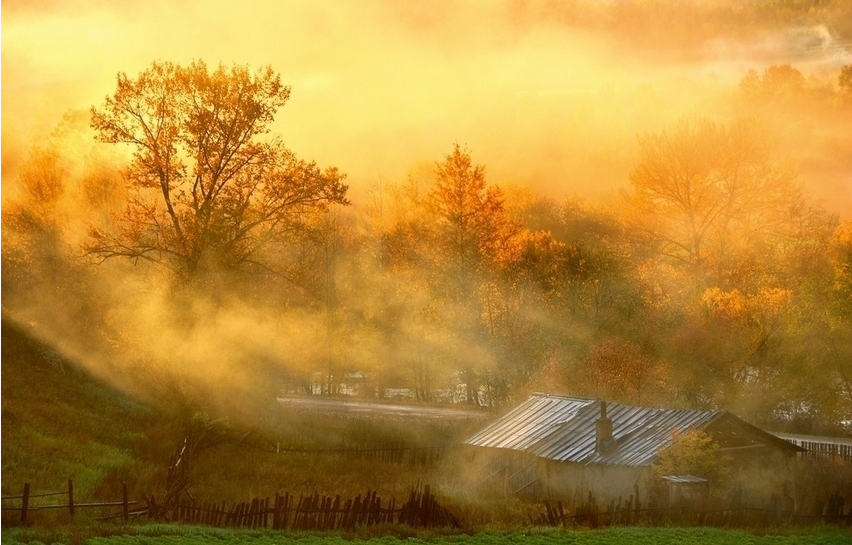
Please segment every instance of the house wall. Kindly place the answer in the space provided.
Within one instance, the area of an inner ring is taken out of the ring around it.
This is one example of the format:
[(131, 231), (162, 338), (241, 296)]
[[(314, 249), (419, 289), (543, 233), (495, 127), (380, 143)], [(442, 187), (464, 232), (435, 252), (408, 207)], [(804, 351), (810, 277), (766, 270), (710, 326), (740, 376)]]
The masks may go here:
[[(588, 500), (590, 491), (600, 506), (619, 500), (626, 501), (637, 494), (643, 505), (648, 505), (649, 499), (658, 496), (651, 466), (636, 467), (597, 465), (550, 461), (509, 450), (469, 447), (471, 473), (467, 476), (471, 485), (486, 489), (501, 496), (519, 496), (537, 500), (546, 499), (561, 500), (574, 504)], [(742, 506), (765, 508), (775, 496), (786, 504), (795, 497), (794, 478), (794, 457), (775, 449), (761, 449), (754, 451), (727, 454), (727, 471), (723, 482), (709, 483), (713, 495), (724, 499), (731, 491), (742, 489)]]
[(474, 471), (467, 477), (473, 485), (501, 496), (518, 496), (536, 500), (546, 499), (561, 500), (573, 503), (587, 501), (590, 491), (599, 505), (621, 498), (625, 501), (635, 493), (638, 485), (640, 501), (646, 502), (652, 473), (649, 467), (636, 468), (623, 466), (584, 465), (576, 463), (551, 461), (509, 450), (471, 447), (469, 461)]
[(639, 501), (646, 503), (653, 476), (650, 467), (609, 466), (605, 465), (586, 465), (569, 462), (559, 462), (542, 460), (540, 464), (542, 488), (547, 497), (577, 503), (588, 501), (590, 492), (599, 505), (605, 505), (612, 501), (627, 501), (632, 495), (636, 501), (637, 492)]
[(486, 490), (500, 496), (518, 496), (537, 500), (541, 498), (541, 484), (538, 468), (540, 462), (538, 458), (519, 452), (503, 449), (493, 449), (474, 447), (469, 447), (471, 473), (462, 477), (477, 488)]
[(761, 449), (748, 454), (728, 455), (725, 465), (727, 475), (723, 477), (725, 481), (724, 488), (731, 490), (742, 489), (742, 506), (763, 508), (767, 506), (774, 495), (781, 500), (791, 501), (795, 496), (795, 487), (794, 470), (795, 456), (788, 454), (776, 449)]

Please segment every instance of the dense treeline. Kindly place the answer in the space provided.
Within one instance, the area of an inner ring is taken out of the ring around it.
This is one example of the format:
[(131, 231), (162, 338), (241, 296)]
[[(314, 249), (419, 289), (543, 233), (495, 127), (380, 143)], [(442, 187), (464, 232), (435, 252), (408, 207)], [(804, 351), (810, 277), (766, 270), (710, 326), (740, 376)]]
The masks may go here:
[[(688, 118), (661, 131), (638, 135), (638, 158), (619, 198), (596, 204), (576, 197), (556, 200), (493, 183), (472, 149), (449, 142), (447, 154), (401, 180), (376, 182), (364, 202), (349, 206), (341, 172), (299, 159), (267, 131), (290, 92), (272, 71), (222, 67), (212, 71), (198, 61), (187, 67), (158, 62), (134, 80), (121, 73), (115, 94), (87, 114), (69, 114), (46, 144), (34, 149), (20, 175), (17, 199), (3, 207), (3, 312), (29, 325), (74, 357), (125, 388), (185, 410), (206, 409), (241, 418), (285, 390), (336, 395), (357, 386), (362, 395), (381, 396), (404, 389), (420, 400), (503, 406), (534, 390), (559, 391), (632, 403), (730, 410), (758, 424), (806, 432), (838, 432), (852, 417), (852, 224), (828, 213), (806, 193), (808, 167), (825, 167), (825, 141), (850, 150), (852, 118), (852, 67), (844, 67), (835, 84), (810, 81), (788, 64), (745, 74), (725, 119)], [(809, 120), (831, 120), (822, 130)]]

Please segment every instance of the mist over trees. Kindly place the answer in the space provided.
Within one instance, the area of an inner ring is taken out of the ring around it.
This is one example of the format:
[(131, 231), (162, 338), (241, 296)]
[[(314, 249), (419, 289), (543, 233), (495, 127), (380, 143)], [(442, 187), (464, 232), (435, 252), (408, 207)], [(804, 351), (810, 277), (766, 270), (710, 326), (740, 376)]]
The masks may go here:
[[(800, 111), (830, 112), (832, 120), (852, 120), (847, 66), (838, 75), (838, 86), (813, 86), (794, 67), (777, 65), (744, 74), (725, 118), (693, 117), (636, 136), (637, 158), (618, 199), (593, 203), (580, 197), (550, 198), (494, 182), (464, 143), (447, 142), (446, 154), (401, 180), (377, 180), (363, 201), (349, 205), (343, 173), (300, 159), (268, 131), (290, 91), (270, 68), (220, 67), (212, 70), (198, 60), (188, 66), (156, 62), (135, 78), (118, 75), (115, 93), (85, 116), (70, 117), (46, 145), (34, 149), (19, 172), (20, 194), (3, 209), (3, 313), (56, 330), (65, 348), (139, 395), (182, 397), (188, 405), (239, 417), (242, 405), (271, 404), (281, 392), (378, 397), (404, 393), (418, 400), (504, 406), (536, 389), (592, 396), (628, 403), (730, 410), (760, 425), (806, 432), (839, 432), (852, 418), (852, 227), (811, 200), (801, 181), (807, 173), (789, 152), (790, 131), (776, 113), (795, 99)], [(814, 147), (802, 144), (801, 155), (814, 158)]]

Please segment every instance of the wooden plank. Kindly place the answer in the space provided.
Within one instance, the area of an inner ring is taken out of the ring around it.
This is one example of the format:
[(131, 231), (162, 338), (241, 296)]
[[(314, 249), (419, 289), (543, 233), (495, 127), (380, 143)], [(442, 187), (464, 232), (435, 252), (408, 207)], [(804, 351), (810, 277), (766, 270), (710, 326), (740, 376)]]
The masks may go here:
[(276, 492), (273, 506), (273, 516), (272, 518), (273, 522), (272, 526), (274, 530), (279, 530), (281, 527), (281, 522), (280, 518), (281, 514), (281, 510), (282, 498), (279, 493)]
[(332, 517), (332, 529), (337, 529), (340, 525), (340, 521), (341, 499), (340, 495), (336, 495), (332, 508), (333, 512)]
[(344, 529), (350, 529), (350, 523), (352, 503), (353, 503), (352, 499), (347, 499), (342, 508), (341, 509), (339, 526)]
[[(50, 497), (61, 496), (66, 496), (68, 491), (63, 491), (61, 492), (48, 493), (38, 494), (30, 494), (29, 497), (30, 499)], [(21, 496), (11, 496), (7, 497), (3, 497), (3, 500), (20, 499), (23, 497)]]
[(370, 512), (371, 506), (375, 492), (368, 490), (365, 498), (362, 504), (362, 508), (361, 513), (359, 519), (359, 524), (364, 525), (369, 523)]
[(349, 510), (349, 514), (347, 522), (347, 529), (354, 529), (357, 524), (357, 517), (361, 507), (361, 496), (362, 495), (358, 494), (351, 503)]
[(372, 524), (376, 524), (380, 523), (381, 513), (382, 509), (381, 508), (381, 497), (378, 496), (376, 491), (374, 494), (374, 500), (372, 516)]
[(234, 526), (239, 527), (243, 526), (243, 513), (245, 504), (241, 502), (235, 506), (234, 522)]
[(330, 509), (329, 498), (323, 495), (322, 498), (318, 500), (317, 529), (323, 530), (327, 530), (328, 520), (328, 516)]
[(331, 499), (324, 495), (319, 501), (317, 517), (317, 530), (324, 530), (328, 529), (328, 514), (331, 509), (330, 503)]
[(318, 529), (320, 524), (321, 517), (321, 513), (320, 509), (321, 505), (321, 498), (319, 493), (315, 493), (312, 498), (311, 503), (311, 529)]
[(302, 513), (304, 506), (305, 498), (301, 494), (298, 500), (295, 504), (294, 503), (292, 529), (301, 529), (304, 523), (302, 519)]
[(315, 529), (315, 510), (317, 506), (317, 496), (312, 494), (305, 499), (304, 509), (304, 513), (305, 529)]
[(75, 514), (74, 495), (73, 480), (69, 479), (68, 482), (68, 489), (69, 515), (73, 518)]
[(123, 513), (123, 519), (125, 522), (129, 520), (129, 512), (128, 491), (127, 482), (122, 482), (122, 491)]
[(288, 527), (290, 513), (290, 509), (291, 497), (286, 492), (282, 504), (282, 509), (280, 527), (282, 529), (287, 529)]
[[(75, 503), (75, 510), (81, 508), (113, 507), (120, 507), (124, 505), (124, 501), (118, 501), (114, 502), (106, 502), (84, 503)], [(29, 510), (33, 510), (49, 508), (60, 508), (64, 509), (68, 506), (64, 504), (60, 505), (32, 507)], [(127, 501), (128, 506), (138, 504), (138, 501)]]
[(250, 514), (250, 521), (249, 526), (252, 528), (256, 528), (259, 526), (260, 512), (260, 502), (259, 498), (253, 498), (251, 503)]
[(24, 525), (27, 523), (28, 510), (29, 506), (30, 484), (25, 482), (22, 495), (21, 520), (21, 524)]
[(268, 497), (263, 500), (261, 520), (261, 528), (267, 528), (268, 526), (269, 505), (270, 501)]

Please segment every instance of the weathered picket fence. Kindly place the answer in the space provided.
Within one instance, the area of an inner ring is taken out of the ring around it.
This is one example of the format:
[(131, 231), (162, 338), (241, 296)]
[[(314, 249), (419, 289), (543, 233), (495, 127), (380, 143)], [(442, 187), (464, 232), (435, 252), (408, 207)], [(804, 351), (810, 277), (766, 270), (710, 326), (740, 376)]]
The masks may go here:
[[(126, 482), (122, 484), (122, 500), (84, 503), (76, 501), (73, 482), (69, 479), (67, 491), (31, 494), (29, 482), (25, 484), (21, 495), (3, 497), (3, 523), (32, 524), (34, 512), (45, 510), (65, 510), (73, 518), (78, 510), (84, 508), (99, 508), (96, 519), (119, 519), (127, 521), (131, 518), (140, 517), (213, 526), (307, 530), (351, 530), (359, 526), (382, 524), (402, 524), (414, 527), (459, 527), (459, 521), (436, 500), (429, 485), (412, 487), (405, 502), (399, 503), (393, 498), (384, 503), (375, 490), (345, 501), (340, 495), (328, 496), (317, 493), (306, 495), (277, 494), (272, 498), (255, 498), (248, 502), (229, 504), (224, 503), (204, 503), (189, 499), (165, 498), (171, 503), (158, 505), (153, 496), (146, 496), (143, 502), (129, 500)], [(38, 502), (41, 498), (65, 498), (48, 504)]]
[(567, 509), (562, 501), (544, 502), (544, 510), (528, 516), (533, 525), (594, 527), (618, 525), (642, 525), (671, 524), (733, 527), (760, 526), (771, 524), (803, 524), (825, 523), (852, 526), (852, 505), (846, 512), (844, 496), (835, 493), (823, 504), (807, 509), (793, 510), (776, 496), (764, 507), (744, 506), (736, 494), (726, 500), (701, 504), (685, 504), (669, 506), (645, 505), (630, 496), (625, 500), (621, 498), (603, 506), (597, 502), (591, 493), (587, 500)]
[(367, 526), (379, 524), (403, 524), (414, 527), (459, 527), (459, 522), (448, 510), (440, 506), (431, 492), (430, 486), (412, 488), (407, 501), (398, 505), (393, 497), (385, 504), (374, 490), (344, 501), (339, 494), (334, 497), (318, 494), (294, 496), (287, 493), (277, 495), (273, 498), (255, 499), (229, 506), (224, 503), (207, 504), (186, 500), (180, 501), (168, 516), (171, 520), (190, 523), (217, 526), (305, 530), (350, 530), (360, 526)]

